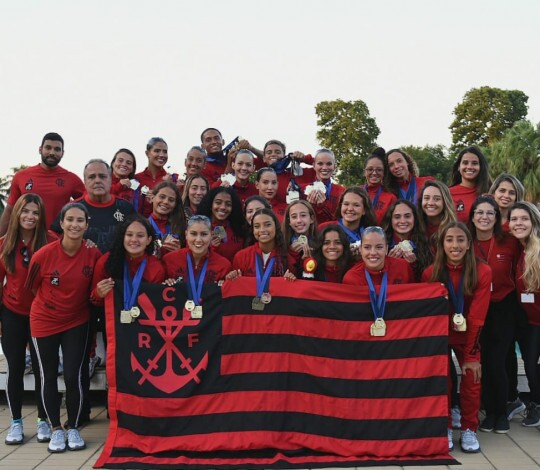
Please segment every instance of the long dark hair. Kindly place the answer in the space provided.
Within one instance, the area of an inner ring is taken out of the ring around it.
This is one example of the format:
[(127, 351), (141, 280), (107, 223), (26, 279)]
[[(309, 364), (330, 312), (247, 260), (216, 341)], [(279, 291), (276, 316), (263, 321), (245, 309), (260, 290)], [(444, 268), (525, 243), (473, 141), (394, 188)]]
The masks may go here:
[(486, 158), (480, 150), (480, 149), (474, 146), (470, 146), (462, 150), (458, 155), (458, 157), (454, 163), (452, 169), (452, 185), (456, 185), (462, 183), (462, 177), (459, 169), (462, 158), (467, 153), (471, 153), (478, 157), (480, 168), (480, 170), (475, 182), (477, 195), (480, 195), (489, 191), (491, 184), (491, 179), (489, 175), (489, 166)]
[(399, 198), (400, 196), (400, 187), (399, 182), (396, 178), (391, 172), (389, 168), (388, 157), (393, 153), (397, 153), (401, 155), (407, 163), (407, 167), (411, 178), (418, 176), (419, 172), (416, 163), (411, 156), (404, 151), (398, 148), (396, 148), (388, 151), (385, 156), (386, 161), (388, 170), (385, 175), (386, 177), (386, 187), (392, 192)]
[(360, 220), (360, 227), (376, 226), (377, 222), (376, 218), (371, 201), (368, 194), (362, 187), (358, 186), (351, 186), (344, 191), (341, 196), (338, 203), (335, 214), (336, 219), (338, 220), (342, 218), (341, 211), (343, 202), (346, 195), (350, 193), (353, 193), (357, 195), (361, 198), (363, 202), (364, 212)]
[(138, 213), (131, 214), (117, 227), (109, 256), (105, 264), (105, 270), (108, 275), (115, 279), (123, 279), (124, 275), (124, 263), (126, 259), (126, 251), (124, 245), (124, 240), (127, 229), (133, 222), (139, 222), (145, 229), (148, 235), (152, 238), (152, 242), (145, 248), (145, 253), (151, 256), (155, 249), (155, 237), (153, 228), (150, 223), (145, 217)]
[(176, 206), (168, 216), (168, 220), (171, 228), (171, 233), (177, 235), (182, 245), (185, 246), (185, 241), (186, 219), (180, 192), (176, 184), (168, 181), (162, 181), (152, 190), (152, 194), (156, 196), (162, 188), (169, 188), (174, 191), (176, 199)]
[(340, 282), (342, 281), (345, 274), (351, 267), (353, 265), (354, 261), (350, 248), (350, 242), (344, 230), (338, 224), (331, 224), (324, 227), (319, 233), (317, 239), (315, 248), (313, 254), (313, 258), (317, 261), (317, 266), (314, 273), (314, 279), (316, 280), (325, 281), (325, 272), (326, 260), (323, 255), (322, 250), (324, 243), (325, 235), (330, 232), (337, 232), (343, 247), (343, 254), (337, 262), (338, 270), (338, 277)]
[(256, 216), (263, 215), (267, 215), (271, 217), (275, 226), (275, 248), (277, 255), (278, 261), (274, 267), (273, 272), (277, 275), (283, 275), (288, 268), (288, 248), (285, 242), (279, 221), (272, 209), (262, 208), (257, 210), (253, 216), (251, 227), (251, 236), (254, 241), (255, 239), (253, 228), (253, 223)]
[(112, 168), (114, 163), (115, 163), (117, 156), (121, 153), (125, 153), (129, 155), (133, 158), (133, 168), (128, 177), (130, 179), (134, 178), (134, 176), (136, 172), (136, 158), (133, 152), (130, 150), (126, 148), (120, 148), (114, 155), (112, 160), (110, 164), (111, 171), (112, 173)]
[(495, 239), (500, 241), (504, 236), (504, 232), (502, 228), (501, 218), (502, 220), (500, 209), (498, 205), (493, 196), (489, 195), (482, 195), (477, 198), (472, 205), (469, 215), (468, 223), (468, 227), (471, 233), (473, 240), (477, 239), (476, 227), (473, 221), (474, 216), (477, 208), (481, 203), (486, 203), (492, 206), (495, 213), (496, 220), (493, 229), (493, 236)]
[(218, 194), (225, 193), (231, 196), (232, 211), (227, 219), (235, 236), (242, 238), (244, 237), (243, 227), (245, 222), (242, 210), (242, 205), (238, 196), (232, 187), (226, 187), (220, 186), (210, 190), (203, 198), (198, 207), (197, 214), (207, 216), (212, 221), (212, 207), (214, 200)]

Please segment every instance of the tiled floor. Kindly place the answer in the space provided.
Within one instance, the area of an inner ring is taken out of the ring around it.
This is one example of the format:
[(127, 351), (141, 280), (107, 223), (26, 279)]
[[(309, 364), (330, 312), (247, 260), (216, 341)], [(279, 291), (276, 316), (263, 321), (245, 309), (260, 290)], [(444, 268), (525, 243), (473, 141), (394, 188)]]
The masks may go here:
[[(103, 404), (93, 407), (91, 423), (81, 429), (81, 433), (87, 444), (87, 448), (82, 451), (59, 454), (48, 454), (46, 444), (37, 443), (35, 435), (36, 412), (29, 395), (23, 410), (26, 437), (24, 444), (19, 446), (8, 446), (0, 442), (0, 468), (19, 470), (37, 469), (42, 470), (89, 470), (97, 459), (102, 449), (108, 430), (108, 421)], [(520, 417), (516, 416), (511, 424), (511, 432), (505, 435), (478, 433), (482, 448), (482, 452), (478, 454), (464, 454), (459, 449), (459, 432), (455, 432), (455, 450), (452, 455), (463, 465), (452, 467), (446, 467), (463, 470), (506, 469), (515, 470), (536, 469), (540, 468), (540, 431), (535, 428), (526, 428), (521, 426)], [(9, 410), (6, 404), (5, 396), (2, 391), (0, 402), (0, 441), (4, 441), (10, 422)], [(425, 470), (432, 468), (440, 470), (443, 466), (429, 467), (403, 467), (410, 470), (416, 468)], [(99, 394), (95, 398), (102, 402), (103, 394)]]

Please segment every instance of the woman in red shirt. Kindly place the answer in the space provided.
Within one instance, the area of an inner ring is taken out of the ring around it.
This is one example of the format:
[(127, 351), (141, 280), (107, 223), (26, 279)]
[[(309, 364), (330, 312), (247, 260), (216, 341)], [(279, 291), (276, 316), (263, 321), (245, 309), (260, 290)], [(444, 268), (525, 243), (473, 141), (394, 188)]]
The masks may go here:
[(378, 146), (366, 160), (364, 166), (364, 175), (366, 179), (366, 183), (363, 187), (368, 194), (371, 201), (372, 205), (378, 224), (381, 224), (385, 214), (386, 214), (390, 205), (398, 198), (384, 186), (386, 182), (388, 170), (385, 155), (385, 150)]
[(256, 174), (256, 183), (255, 183), (259, 196), (263, 197), (271, 206), (280, 223), (283, 221), (287, 205), (285, 202), (280, 201), (276, 198), (278, 190), (278, 180), (277, 175), (274, 169), (270, 167), (265, 167), (258, 170)]
[(131, 180), (135, 178), (136, 164), (136, 160), (135, 156), (131, 150), (124, 148), (120, 148), (115, 154), (111, 162), (112, 181), (111, 188), (111, 194), (112, 194), (131, 203), (137, 213), (141, 202), (141, 189), (138, 181), (133, 187)]
[[(449, 293), (449, 346), (456, 354), (462, 373), (460, 388), (461, 416), (461, 447), (464, 452), (480, 452), (480, 446), (476, 433), (478, 426), (478, 416), (480, 407), (481, 381), (480, 349), (479, 338), (486, 317), (491, 295), (490, 290), (492, 278), (491, 269), (487, 264), (476, 260), (470, 232), (463, 223), (454, 221), (447, 224), (440, 233), (434, 263), (425, 270), (422, 277), (422, 282), (441, 282), (447, 286)], [(453, 438), (451, 413), (449, 408), (448, 435), (449, 450), (453, 450)], [(449, 373), (449, 395), (451, 391), (451, 377)], [(452, 360), (449, 350), (449, 361)]]
[(477, 198), (471, 207), (469, 221), (475, 254), (480, 259), (487, 263), (492, 268), (492, 278), (490, 303), (481, 338), (482, 380), (482, 399), (486, 412), (486, 417), (479, 427), (480, 431), (487, 432), (505, 433), (510, 430), (506, 410), (508, 398), (508, 379), (506, 371), (506, 359), (509, 349), (514, 347), (514, 329), (516, 312), (518, 307), (515, 289), (515, 270), (519, 254), (519, 245), (516, 239), (502, 230), (500, 210), (493, 197), (485, 195)]
[(459, 221), (468, 223), (470, 210), (473, 203), (478, 196), (488, 192), (491, 182), (489, 175), (488, 163), (482, 152), (475, 145), (462, 150), (452, 168), (452, 184), (449, 190), (454, 202), (456, 214)]
[(493, 196), (497, 204), (498, 204), (501, 215), (501, 224), (504, 231), (509, 232), (508, 221), (508, 212), (510, 207), (516, 202), (523, 201), (525, 194), (525, 189), (522, 183), (513, 175), (506, 173), (501, 173), (494, 181), (489, 190), (489, 194)]
[(24, 379), (26, 348), (29, 342), (35, 386), (35, 398), (38, 410), (37, 442), (46, 442), (50, 439), (51, 431), (42, 400), (40, 371), (30, 333), (29, 314), (34, 293), (24, 287), (28, 271), (29, 262), (33, 254), (48, 243), (49, 239), (45, 225), (45, 214), (42, 199), (36, 194), (28, 193), (21, 196), (14, 205), (5, 237), (0, 238), (0, 291), (2, 302), (1, 311), (2, 331), (1, 342), (8, 368), (6, 391), (6, 396), (12, 419), (11, 426), (5, 440), (8, 445), (23, 444), (22, 402), (24, 387)]
[(518, 299), (527, 316), (528, 322), (527, 334), (525, 340), (523, 355), (524, 364), (530, 390), (530, 401), (527, 407), (527, 415), (521, 423), (525, 426), (531, 427), (540, 425), (540, 212), (536, 206), (529, 202), (522, 201), (514, 204), (508, 212), (510, 233), (517, 238), (523, 248), (516, 271), (516, 282)]
[(43, 380), (42, 389), (44, 405), (53, 430), (48, 449), (50, 453), (63, 452), (66, 448), (66, 433), (61, 425), (57, 378), (59, 348), (62, 347), (65, 384), (66, 388), (67, 428), (67, 445), (70, 450), (79, 450), (87, 447), (77, 429), (82, 407), (81, 371), (83, 367), (88, 368), (87, 345), (89, 339), (90, 297), (93, 270), (97, 260), (101, 255), (98, 249), (85, 246), (83, 237), (88, 225), (88, 212), (82, 204), (70, 203), (63, 207), (60, 218), (63, 235), (62, 239), (51, 243), (40, 249), (32, 258), (25, 286), (36, 294), (30, 310), (30, 325), (32, 337)]
[(185, 218), (188, 219), (193, 215), (197, 214), (198, 207), (203, 198), (209, 192), (209, 183), (205, 176), (201, 175), (193, 175), (188, 177), (183, 188), (182, 201), (184, 208)]

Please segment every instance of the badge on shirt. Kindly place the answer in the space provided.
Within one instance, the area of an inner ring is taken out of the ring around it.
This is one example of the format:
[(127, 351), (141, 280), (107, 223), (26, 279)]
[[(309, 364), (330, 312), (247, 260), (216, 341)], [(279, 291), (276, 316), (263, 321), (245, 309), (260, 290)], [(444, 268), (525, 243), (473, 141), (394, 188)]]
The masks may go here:
[(534, 293), (521, 293), (521, 303), (533, 303), (535, 302)]
[(50, 284), (55, 286), (59, 286), (60, 280), (59, 276), (52, 276), (50, 280)]

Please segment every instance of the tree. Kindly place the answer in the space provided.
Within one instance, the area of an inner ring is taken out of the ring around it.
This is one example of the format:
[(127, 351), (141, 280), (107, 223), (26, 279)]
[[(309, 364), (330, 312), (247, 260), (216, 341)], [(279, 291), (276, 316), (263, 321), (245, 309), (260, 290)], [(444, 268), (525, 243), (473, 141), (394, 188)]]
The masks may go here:
[(427, 146), (423, 147), (411, 146), (405, 146), (400, 148), (410, 155), (411, 155), (417, 164), (420, 175), (432, 176), (438, 180), (447, 184), (450, 182), (451, 172), (452, 166), (454, 161), (450, 156), (447, 148), (440, 144), (435, 146)]
[(330, 149), (334, 152), (339, 168), (336, 178), (340, 183), (345, 185), (360, 184), (363, 180), (363, 164), (365, 159), (376, 146), (376, 140), (380, 132), (374, 118), (371, 117), (367, 106), (362, 100), (352, 101), (344, 101), (339, 99), (332, 101), (323, 101), (317, 104), (315, 109), (318, 117), (317, 124), (320, 128), (317, 133), (317, 137), (322, 146)]
[(27, 165), (20, 165), (19, 167), (11, 167), (12, 173), (6, 176), (0, 178), (0, 216), (4, 210), (8, 200), (12, 181), (14, 174), (18, 171), (22, 169), (27, 168)]
[(505, 131), (511, 128), (515, 122), (525, 119), (527, 112), (527, 106), (528, 96), (520, 90), (504, 90), (486, 86), (469, 90), (465, 95), (462, 102), (455, 107), (453, 113), (456, 117), (450, 126), (452, 133), (452, 150), (457, 151), (469, 145), (489, 145), (501, 138)]
[(504, 134), (502, 138), (492, 144), (488, 151), (488, 157), (490, 164), (490, 172), (492, 176), (496, 176), (502, 172), (506, 172), (514, 175), (522, 182), (525, 187), (527, 200), (536, 203), (540, 202), (540, 122), (535, 126), (531, 121), (520, 121)]

